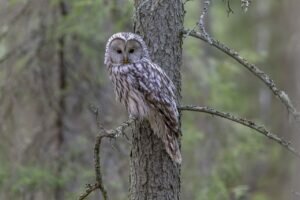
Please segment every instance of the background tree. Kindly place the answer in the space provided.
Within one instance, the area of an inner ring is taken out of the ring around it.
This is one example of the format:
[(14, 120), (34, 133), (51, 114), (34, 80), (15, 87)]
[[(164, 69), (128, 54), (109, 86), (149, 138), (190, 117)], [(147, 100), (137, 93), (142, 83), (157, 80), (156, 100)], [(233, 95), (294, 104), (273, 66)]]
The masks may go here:
[[(99, 131), (94, 116), (88, 109), (90, 104), (101, 107), (101, 120), (105, 127), (114, 127), (126, 119), (126, 111), (114, 101), (114, 95), (103, 64), (104, 43), (112, 33), (120, 31), (132, 31), (131, 20), (134, 5), (123, 0), (115, 1), (65, 1), (67, 14), (62, 16), (61, 1), (10, 1), (0, 0), (0, 164), (0, 199), (76, 199), (82, 191), (85, 183), (92, 183), (95, 177), (92, 154), (95, 137)], [(181, 199), (239, 199), (243, 198), (256, 200), (297, 198), (300, 190), (297, 181), (297, 167), (295, 159), (279, 146), (243, 127), (208, 115), (184, 113), (182, 119), (182, 144), (183, 162), (181, 172)], [(300, 140), (296, 137), (298, 127), (291, 129), (291, 124), (297, 125), (291, 117), (288, 121), (288, 112), (272, 94), (269, 89), (237, 63), (211, 46), (186, 36), (183, 42), (182, 69), (182, 102), (209, 105), (221, 110), (233, 112), (268, 125), (275, 132), (294, 143)], [(246, 15), (240, 8), (240, 1), (230, 1), (231, 9), (235, 12), (227, 17), (227, 1), (214, 1), (210, 8), (207, 32), (237, 50), (252, 62), (257, 64), (273, 78), (281, 88), (286, 88), (296, 104), (298, 98), (297, 81), (298, 70), (297, 41), (298, 25), (295, 21), (297, 14), (298, 0), (291, 0), (284, 2), (265, 0), (263, 4), (253, 1)], [(130, 145), (122, 139), (104, 140), (101, 149), (103, 180), (111, 199), (127, 199), (130, 184), (128, 178)], [(186, 11), (184, 28), (193, 28), (199, 19), (203, 4), (199, 1), (187, 1), (184, 5)], [(64, 55), (66, 87), (59, 87), (60, 68), (59, 61), (59, 53), (63, 49)], [(152, 31), (141, 32), (149, 43)], [(64, 111), (59, 110), (59, 103), (63, 96), (65, 104)], [(166, 1), (158, 1), (152, 8), (160, 9), (160, 4), (166, 5)], [(99, 199), (102, 194), (95, 192), (88, 198)], [(57, 119), (63, 123), (59, 132), (57, 126)], [(141, 13), (135, 12), (141, 19), (148, 20)], [(64, 36), (64, 49), (58, 42)], [(152, 15), (154, 21), (160, 15)]]

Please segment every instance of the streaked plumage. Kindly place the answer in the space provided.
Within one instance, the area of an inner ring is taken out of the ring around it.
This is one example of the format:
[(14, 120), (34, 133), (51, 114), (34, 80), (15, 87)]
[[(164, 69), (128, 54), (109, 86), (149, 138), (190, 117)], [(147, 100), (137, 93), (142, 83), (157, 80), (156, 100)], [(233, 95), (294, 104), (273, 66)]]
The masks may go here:
[(109, 72), (109, 75), (114, 87), (117, 100), (124, 104), (130, 115), (142, 119), (147, 119), (149, 122), (153, 131), (164, 143), (167, 152), (174, 161), (181, 164), (181, 156), (178, 141), (179, 136), (180, 138), (179, 123), (179, 116), (176, 104), (175, 95), (175, 88), (172, 82), (163, 70), (150, 59), (146, 44), (140, 36), (132, 33), (118, 33), (111, 36), (106, 45), (105, 59), (105, 63)]

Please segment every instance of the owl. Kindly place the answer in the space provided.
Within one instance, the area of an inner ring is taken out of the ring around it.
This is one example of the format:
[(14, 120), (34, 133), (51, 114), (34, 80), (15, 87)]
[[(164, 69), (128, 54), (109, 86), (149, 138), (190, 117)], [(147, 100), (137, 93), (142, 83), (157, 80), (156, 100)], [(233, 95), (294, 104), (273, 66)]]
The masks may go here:
[(153, 131), (163, 142), (167, 153), (173, 161), (180, 164), (182, 159), (178, 142), (178, 138), (180, 137), (179, 122), (179, 114), (177, 108), (175, 96), (175, 86), (166, 74), (157, 64), (153, 63), (149, 55), (147, 47), (142, 38), (138, 35), (133, 33), (122, 32), (114, 34), (110, 37), (106, 45), (104, 62), (106, 66), (115, 91), (116, 99), (125, 106), (130, 116), (140, 119), (144, 119), (148, 120)]

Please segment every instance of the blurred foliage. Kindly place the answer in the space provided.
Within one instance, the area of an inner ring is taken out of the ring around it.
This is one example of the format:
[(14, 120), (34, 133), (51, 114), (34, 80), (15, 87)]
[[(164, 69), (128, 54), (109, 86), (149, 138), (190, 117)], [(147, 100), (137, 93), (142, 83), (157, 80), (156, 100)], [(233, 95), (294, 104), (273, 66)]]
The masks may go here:
[[(184, 114), (182, 126), (183, 132), (183, 149), (184, 155), (183, 176), (183, 192), (187, 199), (212, 200), (243, 199), (266, 200), (272, 198), (266, 193), (251, 191), (251, 199), (249, 193), (253, 186), (248, 183), (257, 167), (271, 161), (271, 166), (278, 167), (275, 163), (280, 162), (280, 158), (271, 155), (281, 156), (282, 148), (274, 145), (266, 151), (265, 139), (247, 128), (222, 120), (210, 120), (205, 118), (212, 128), (208, 128), (201, 116), (207, 114)], [(258, 106), (257, 86), (250, 82), (256, 79), (248, 79), (249, 72), (233, 61), (230, 57), (212, 49), (206, 44), (201, 43), (191, 38), (186, 38), (184, 44), (185, 58), (183, 68), (183, 102), (189, 104), (197, 104), (215, 107), (221, 110), (234, 112), (241, 116), (253, 115), (259, 113)], [(246, 15), (242, 10), (236, 9), (239, 2), (231, 1), (235, 13), (228, 16), (222, 3), (213, 2), (209, 19), (209, 31), (212, 36), (239, 51), (240, 54), (254, 63), (260, 63), (267, 58), (269, 52), (256, 52), (253, 41), (256, 30), (254, 29), (255, 25), (252, 18), (254, 10), (250, 9)], [(198, 19), (201, 6), (198, 2), (188, 2), (186, 7), (187, 12), (185, 26), (189, 28), (193, 28)], [(212, 163), (208, 164), (209, 171), (206, 175), (206, 169), (201, 170), (204, 159), (210, 159)], [(204, 151), (215, 156), (212, 158), (207, 158), (199, 152)], [(216, 145), (205, 151), (207, 142)], [(219, 140), (218, 145), (214, 144), (211, 140)], [(263, 181), (257, 177), (257, 185)], [(249, 87), (251, 84), (256, 87)], [(194, 177), (199, 177), (196, 181)], [(268, 179), (263, 179), (270, 183)], [(212, 133), (214, 136), (207, 135)], [(198, 156), (190, 156), (194, 154)]]
[[(283, 151), (277, 146), (269, 144), (263, 137), (244, 127), (201, 113), (183, 113), (182, 122), (182, 130), (183, 134), (182, 143), (183, 157), (182, 180), (182, 199), (195, 200), (240, 200), (245, 199), (262, 200), (275, 199), (277, 196), (271, 194), (269, 185), (277, 189), (276, 181), (279, 177), (273, 174), (285, 174), (280, 163)], [(75, 66), (83, 66), (79, 69), (67, 68), (72, 75), (70, 79), (76, 82), (86, 80), (91, 84), (98, 86), (106, 92), (105, 88), (107, 75), (103, 66), (104, 45), (107, 39), (112, 33), (120, 31), (131, 31), (133, 10), (132, 2), (124, 1), (84, 0), (67, 1), (68, 7), (68, 15), (51, 22), (47, 30), (47, 42), (50, 43), (62, 36), (66, 37), (67, 48), (78, 51), (66, 54), (68, 62)], [(255, 78), (246, 70), (227, 56), (213, 49), (208, 45), (187, 37), (184, 41), (184, 53), (182, 75), (183, 104), (193, 104), (209, 106), (225, 111), (236, 113), (242, 116), (250, 116), (259, 119), (259, 104), (258, 91), (261, 86)], [(63, 185), (67, 191), (65, 195), (65, 199), (75, 199), (84, 188), (85, 184), (94, 180), (91, 155), (87, 159), (84, 155), (92, 153), (93, 137), (82, 135), (72, 137), (71, 146), (63, 157), (65, 164), (60, 176), (55, 176), (54, 169), (50, 167), (44, 167), (45, 163), (32, 163), (21, 166), (14, 166), (13, 160), (8, 160), (10, 155), (5, 155), (8, 144), (0, 143), (0, 193), (6, 192), (10, 185), (10, 195), (19, 200), (28, 191), (33, 192), (47, 190)], [(259, 52), (255, 50), (255, 33), (260, 30), (255, 29), (255, 9), (250, 7), (246, 14), (240, 9), (241, 1), (230, 1), (234, 12), (228, 16), (225, 1), (213, 1), (207, 27), (212, 36), (237, 50), (245, 57), (254, 63), (262, 63), (270, 57), (269, 51)], [(108, 154), (105, 161), (104, 170), (109, 174), (106, 178), (112, 199), (123, 199), (127, 198), (128, 175), (127, 156), (115, 156), (116, 152), (111, 153), (112, 145), (103, 151)], [(186, 8), (185, 28), (192, 28), (198, 20), (201, 9), (200, 1), (189, 1), (185, 4)], [(18, 71), (28, 61), (28, 57), (22, 56), (14, 64), (14, 71)], [(6, 44), (0, 44), (0, 58), (7, 52)], [(119, 121), (119, 110), (111, 110), (111, 116)], [(60, 0), (53, 0), (51, 5), (55, 13)], [(12, 0), (10, 7), (17, 6), (24, 1)], [(0, 82), (5, 76), (7, 71), (0, 71)], [(77, 89), (78, 84), (68, 86), (66, 90)], [(113, 164), (113, 155), (118, 162)], [(74, 126), (79, 125), (74, 122)]]

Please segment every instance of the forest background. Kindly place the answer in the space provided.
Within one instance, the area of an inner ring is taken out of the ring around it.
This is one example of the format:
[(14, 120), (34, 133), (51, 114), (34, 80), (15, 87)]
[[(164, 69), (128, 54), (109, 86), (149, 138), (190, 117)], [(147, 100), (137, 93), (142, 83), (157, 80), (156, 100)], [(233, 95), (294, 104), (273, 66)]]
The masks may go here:
[[(57, 199), (76, 199), (84, 189), (86, 183), (92, 182), (95, 178), (93, 164), (93, 147), (98, 130), (94, 115), (89, 111), (90, 104), (101, 108), (101, 119), (107, 127), (111, 128), (128, 118), (125, 109), (115, 101), (113, 91), (103, 62), (105, 43), (112, 33), (123, 31), (132, 31), (133, 2), (123, 0), (77, 0), (67, 1), (66, 6), (62, 8), (58, 0), (47, 1), (31, 0), (0, 0), (0, 199)], [(182, 199), (188, 200), (237, 199), (269, 200), (300, 199), (300, 172), (295, 157), (279, 145), (249, 129), (210, 115), (198, 113), (184, 113), (182, 117)], [(278, 87), (285, 90), (297, 108), (300, 108), (300, 56), (300, 0), (273, 1), (269, 0), (253, 1), (246, 13), (240, 8), (240, 1), (230, 1), (234, 13), (228, 14), (227, 1), (218, 0), (212, 2), (206, 23), (207, 30), (212, 36), (233, 48), (250, 61), (258, 65), (276, 81)], [(182, 103), (214, 107), (219, 110), (231, 112), (264, 124), (275, 133), (299, 147), (299, 127), (289, 116), (285, 108), (264, 84), (233, 60), (205, 43), (190, 37), (185, 37), (183, 48), (182, 87)], [(129, 162), (130, 144), (125, 139), (107, 140), (101, 150), (104, 180), (111, 199), (127, 199), (129, 184)], [(202, 2), (194, 0), (185, 2), (185, 28), (193, 28), (202, 11)], [(91, 199), (99, 199), (100, 193), (93, 193)]]

